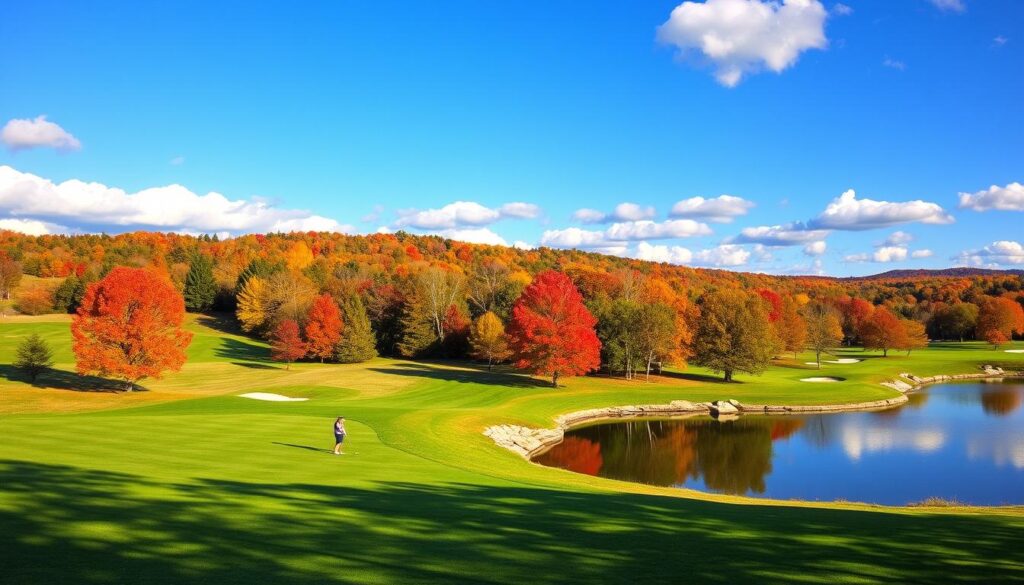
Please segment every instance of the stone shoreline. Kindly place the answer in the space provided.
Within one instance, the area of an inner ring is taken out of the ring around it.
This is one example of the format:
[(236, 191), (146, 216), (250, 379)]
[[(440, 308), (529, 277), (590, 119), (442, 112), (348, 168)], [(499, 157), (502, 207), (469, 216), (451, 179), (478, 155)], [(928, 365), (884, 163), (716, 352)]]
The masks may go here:
[(841, 412), (885, 409), (908, 402), (906, 394), (929, 384), (950, 381), (1024, 376), (1024, 372), (1006, 372), (999, 367), (983, 366), (983, 372), (978, 374), (943, 375), (920, 377), (907, 373), (899, 374), (902, 379), (886, 381), (882, 385), (899, 391), (902, 395), (889, 399), (857, 403), (810, 405), (767, 405), (743, 404), (733, 399), (696, 403), (685, 400), (676, 400), (668, 404), (616, 406), (572, 412), (555, 418), (556, 429), (535, 429), (518, 425), (497, 425), (486, 428), (483, 433), (498, 445), (516, 453), (528, 460), (561, 442), (565, 431), (584, 424), (600, 421), (628, 418), (682, 418), (694, 416), (709, 415), (720, 419), (733, 418), (743, 414), (758, 415), (779, 415), (804, 413)]

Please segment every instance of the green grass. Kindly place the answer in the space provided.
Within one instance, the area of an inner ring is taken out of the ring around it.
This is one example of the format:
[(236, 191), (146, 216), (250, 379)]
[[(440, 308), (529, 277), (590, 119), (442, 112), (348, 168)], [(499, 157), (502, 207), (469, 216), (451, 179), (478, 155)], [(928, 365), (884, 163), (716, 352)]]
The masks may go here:
[[(481, 432), (489, 424), (512, 422), (549, 427), (557, 414), (598, 406), (734, 398), (747, 402), (803, 404), (872, 400), (896, 395), (877, 383), (905, 370), (922, 375), (976, 371), (981, 362), (1024, 367), (1024, 355), (993, 351), (980, 344), (953, 344), (884, 359), (852, 349), (842, 355), (869, 358), (860, 364), (824, 366), (821, 374), (846, 378), (842, 384), (808, 384), (795, 381), (818, 372), (799, 360), (778, 365), (761, 377), (740, 376), (740, 384), (714, 383), (698, 368), (672, 373), (651, 383), (601, 378), (575, 378), (558, 391), (510, 371), (487, 372), (471, 364), (426, 363), (381, 359), (358, 365), (298, 364), (287, 370), (267, 361), (264, 344), (238, 335), (226, 321), (202, 317), (189, 325), (196, 334), (185, 370), (161, 380), (143, 382), (145, 393), (103, 393), (103, 380), (75, 382), (66, 322), (12, 321), (0, 323), (0, 363), (23, 335), (38, 331), (55, 345), (59, 370), (42, 381), (58, 388), (33, 388), (8, 367), (0, 365), (0, 572), (9, 583), (285, 583), (401, 583), (443, 581), (536, 583), (662, 581), (778, 582), (894, 582), (1019, 581), (1024, 579), (1024, 517), (1020, 508), (886, 508), (861, 505), (770, 502), (622, 483), (536, 466), (494, 446)], [(339, 413), (349, 418), (348, 456), (330, 456), (330, 425)], [(268, 403), (233, 396), (251, 390), (309, 397), (308, 402)]]

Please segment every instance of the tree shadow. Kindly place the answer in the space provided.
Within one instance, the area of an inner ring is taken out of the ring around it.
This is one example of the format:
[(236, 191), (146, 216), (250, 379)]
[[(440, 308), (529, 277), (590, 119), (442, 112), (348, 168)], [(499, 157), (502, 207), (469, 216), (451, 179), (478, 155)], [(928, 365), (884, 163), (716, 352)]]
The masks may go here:
[(463, 362), (453, 363), (458, 369), (442, 364), (435, 364), (424, 362), (396, 362), (386, 366), (372, 367), (367, 370), (385, 374), (433, 379), (454, 382), (504, 386), (520, 388), (551, 388), (550, 383), (504, 367), (487, 370), (485, 366), (479, 366)]
[(196, 323), (202, 326), (227, 334), (243, 336), (247, 334), (241, 329), (240, 325), (232, 313), (220, 313), (213, 312), (196, 315)]
[(245, 362), (239, 362), (230, 362), (234, 365), (251, 369), (268, 370), (280, 370), (285, 368), (273, 365), (267, 363)]
[(216, 357), (237, 361), (258, 362), (266, 363), (270, 361), (270, 351), (268, 347), (253, 342), (245, 341), (229, 337), (220, 339), (220, 344), (213, 350)]
[[(38, 388), (44, 388), (85, 392), (108, 392), (113, 393), (125, 391), (125, 381), (113, 379), (90, 375), (82, 375), (64, 370), (51, 368), (41, 373), (34, 382), (22, 371), (10, 364), (0, 364), (0, 377), (12, 382), (19, 382)], [(133, 391), (147, 391), (146, 387), (136, 384)]]
[(670, 378), (704, 383), (731, 384), (743, 384), (744, 381), (735, 379), (730, 382), (725, 382), (722, 376), (718, 376), (709, 374), (703, 374), (691, 372), (680, 372), (665, 370), (661, 375), (666, 378)]
[(8, 583), (138, 583), (417, 583), (440, 582), (492, 583), (679, 582), (763, 583), (797, 579), (804, 582), (955, 583), (1020, 582), (1024, 577), (1024, 547), (1019, 547), (1024, 521), (1020, 516), (900, 512), (728, 504), (678, 498), (599, 492), (575, 492), (521, 485), (423, 484), (387, 481), (356, 488), (325, 466), (325, 484), (258, 482), (197, 478), (169, 482), (136, 475), (21, 461), (0, 461), (4, 506), (0, 508), (0, 553)]

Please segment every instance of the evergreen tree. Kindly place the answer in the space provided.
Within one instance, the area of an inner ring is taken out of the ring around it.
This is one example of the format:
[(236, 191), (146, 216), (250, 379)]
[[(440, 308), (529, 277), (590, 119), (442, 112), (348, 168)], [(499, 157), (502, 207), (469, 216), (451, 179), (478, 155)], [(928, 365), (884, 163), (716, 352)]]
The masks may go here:
[(47, 343), (37, 334), (33, 333), (27, 337), (18, 345), (16, 358), (14, 366), (29, 375), (34, 384), (39, 375), (49, 369), (53, 364), (52, 352)]
[(376, 341), (365, 307), (358, 295), (351, 295), (342, 302), (341, 309), (343, 326), (341, 338), (336, 347), (335, 358), (342, 363), (353, 363), (367, 361), (377, 356)]
[(64, 279), (60, 285), (55, 290), (53, 294), (54, 300), (54, 309), (62, 312), (71, 313), (75, 312), (81, 299), (81, 295), (84, 291), (84, 287), (82, 281), (73, 273)]
[(213, 274), (213, 265), (211, 259), (203, 254), (195, 254), (191, 260), (189, 270), (186, 276), (183, 293), (186, 309), (191, 312), (200, 312), (207, 311), (212, 307), (217, 291), (217, 287)]
[(397, 348), (402, 357), (420, 357), (437, 353), (440, 348), (440, 341), (432, 314), (421, 300), (417, 297), (413, 297), (405, 304), (401, 321), (402, 327), (402, 337)]

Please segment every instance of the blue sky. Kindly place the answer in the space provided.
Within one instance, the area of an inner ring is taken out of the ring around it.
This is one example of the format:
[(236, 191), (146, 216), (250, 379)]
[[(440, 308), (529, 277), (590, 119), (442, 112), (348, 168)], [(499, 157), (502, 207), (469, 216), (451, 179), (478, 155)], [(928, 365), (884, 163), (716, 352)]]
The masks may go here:
[[(1023, 267), (1024, 165), (1024, 3), (1013, 0), (903, 0), (899, 2), (711, 0), (704, 2), (493, 3), (464, 1), (433, 3), (347, 2), (258, 5), (251, 3), (16, 3), (0, 16), (0, 125), (0, 226), (34, 232), (145, 229), (236, 233), (277, 229), (339, 229), (361, 233), (393, 229), (523, 245), (578, 246), (636, 257), (777, 273), (865, 274), (896, 268), (971, 265)], [(677, 201), (725, 196), (712, 206), (691, 201), (670, 217)]]

